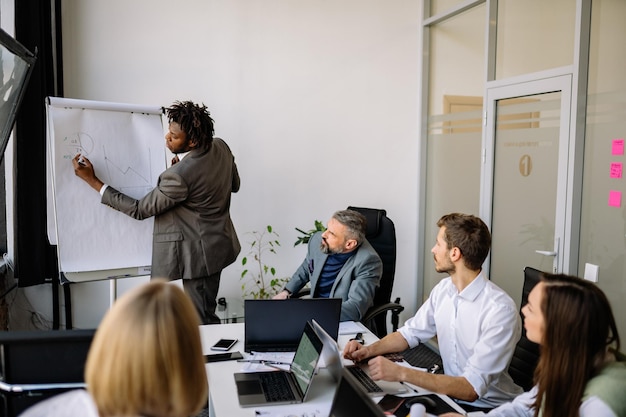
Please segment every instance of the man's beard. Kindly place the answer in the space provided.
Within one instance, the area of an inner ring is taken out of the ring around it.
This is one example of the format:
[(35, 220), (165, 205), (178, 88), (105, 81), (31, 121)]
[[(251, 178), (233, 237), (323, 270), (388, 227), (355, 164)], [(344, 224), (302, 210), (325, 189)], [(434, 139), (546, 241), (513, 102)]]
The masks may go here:
[(456, 270), (455, 266), (451, 262), (447, 264), (443, 265), (438, 265), (435, 259), (435, 268), (436, 272), (441, 273), (445, 273), (449, 275), (452, 275)]
[(320, 249), (322, 253), (327, 254), (334, 254), (338, 253), (330, 248), (327, 243), (323, 240), (322, 240), (320, 244)]

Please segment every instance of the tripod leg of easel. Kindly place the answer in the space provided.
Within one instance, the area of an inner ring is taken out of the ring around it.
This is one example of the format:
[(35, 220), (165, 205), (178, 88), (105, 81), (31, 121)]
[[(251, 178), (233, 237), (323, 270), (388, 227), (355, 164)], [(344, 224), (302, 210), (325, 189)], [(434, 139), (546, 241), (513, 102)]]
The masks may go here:
[(110, 284), (110, 305), (111, 307), (114, 303), (116, 299), (117, 295), (117, 280), (116, 278), (112, 278), (109, 280)]
[(65, 313), (66, 325), (66, 329), (72, 329), (73, 327), (72, 315), (71, 296), (70, 283), (65, 283), (67, 284), (62, 285), (64, 291)]

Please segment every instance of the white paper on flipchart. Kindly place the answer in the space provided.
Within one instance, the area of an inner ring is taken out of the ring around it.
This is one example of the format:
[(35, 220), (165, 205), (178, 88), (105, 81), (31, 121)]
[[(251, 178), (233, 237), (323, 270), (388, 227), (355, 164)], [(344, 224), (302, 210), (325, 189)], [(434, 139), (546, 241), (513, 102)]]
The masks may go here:
[(159, 175), (166, 167), (166, 155), (164, 143), (164, 126), (161, 108), (156, 106), (149, 107), (68, 99), (51, 98), (48, 108), (48, 154), (49, 158), (48, 199), (49, 240), (58, 246), (60, 270), (66, 272), (110, 270), (131, 267), (140, 267), (151, 264), (153, 218), (138, 221), (101, 204), (99, 194), (74, 174), (71, 159), (78, 153), (85, 154), (94, 165), (98, 177), (106, 183), (135, 198), (141, 198), (155, 186)]

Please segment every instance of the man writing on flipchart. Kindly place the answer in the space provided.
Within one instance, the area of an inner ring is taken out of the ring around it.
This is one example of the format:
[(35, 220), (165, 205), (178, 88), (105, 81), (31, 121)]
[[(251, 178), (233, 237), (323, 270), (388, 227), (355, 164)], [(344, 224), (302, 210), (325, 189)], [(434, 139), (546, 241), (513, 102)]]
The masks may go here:
[(171, 166), (160, 175), (156, 187), (140, 200), (134, 199), (103, 183), (95, 174), (94, 167), (88, 159), (79, 154), (72, 161), (76, 175), (101, 194), (101, 202), (127, 215), (139, 220), (154, 216), (152, 263), (151, 277), (164, 277), (173, 280), (182, 278), (185, 291), (191, 298), (199, 314), (203, 324), (220, 323), (219, 318), (215, 315), (216, 301), (222, 269), (234, 262), (240, 251), (240, 245), (229, 213), (231, 194), (239, 190), (240, 180), (234, 158), (227, 144), (221, 138), (213, 138), (213, 121), (205, 106), (186, 101), (175, 103), (165, 111), (170, 125), (165, 138), (168, 149), (176, 155)]

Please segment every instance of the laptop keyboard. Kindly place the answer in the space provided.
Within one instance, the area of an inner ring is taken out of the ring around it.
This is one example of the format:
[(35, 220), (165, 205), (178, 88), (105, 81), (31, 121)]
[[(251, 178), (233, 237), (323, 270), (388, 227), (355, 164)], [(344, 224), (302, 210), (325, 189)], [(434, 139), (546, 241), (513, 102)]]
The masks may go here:
[(267, 401), (275, 402), (280, 401), (288, 401), (295, 400), (295, 397), (291, 391), (289, 383), (285, 374), (281, 372), (264, 372), (260, 374), (261, 383), (264, 394)]
[(415, 367), (425, 368), (429, 372), (439, 374), (444, 373), (443, 364), (440, 355), (428, 347), (424, 344), (421, 343), (413, 348), (405, 350), (406, 351), (399, 353), (409, 364)]
[(368, 392), (372, 393), (379, 392), (384, 392), (369, 376), (363, 369), (357, 366), (347, 366), (347, 368), (350, 372)]

